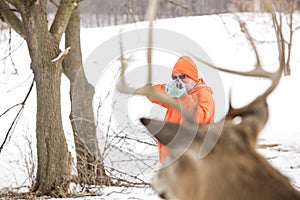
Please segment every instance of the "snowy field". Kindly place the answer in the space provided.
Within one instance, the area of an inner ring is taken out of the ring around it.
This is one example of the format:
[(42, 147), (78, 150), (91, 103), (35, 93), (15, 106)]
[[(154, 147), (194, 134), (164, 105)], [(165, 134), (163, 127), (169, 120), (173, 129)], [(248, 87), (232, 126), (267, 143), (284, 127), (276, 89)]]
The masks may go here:
[[(259, 137), (259, 144), (270, 147), (258, 149), (276, 168), (289, 177), (291, 181), (296, 187), (300, 188), (300, 129), (299, 125), (300, 99), (299, 87), (300, 83), (300, 32), (295, 31), (294, 36), (291, 63), (292, 76), (283, 77), (278, 87), (268, 98), (270, 113), (270, 118)], [(158, 30), (163, 30), (172, 33), (169, 38), (162, 38), (173, 43), (178, 43), (187, 54), (202, 57), (196, 52), (191, 52), (190, 46), (177, 40), (171, 40), (182, 34), (188, 41), (201, 46), (215, 65), (238, 70), (250, 70), (255, 64), (253, 52), (249, 49), (248, 44), (243, 36), (239, 31), (238, 24), (232, 15), (191, 17), (157, 20), (154, 27)], [(0, 153), (0, 189), (19, 188), (21, 192), (26, 190), (33, 180), (33, 173), (36, 166), (35, 127), (35, 90), (33, 90), (29, 98), (14, 130), (9, 137), (9, 142)], [(33, 76), (29, 67), (30, 59), (28, 55), (25, 42), (13, 32), (11, 44), (12, 55), (8, 55), (10, 43), (7, 32), (2, 32), (0, 36), (1, 59), (0, 68), (0, 93), (1, 97), (0, 114), (10, 107), (23, 101), (31, 84)], [(199, 68), (213, 90), (217, 108), (216, 121), (224, 116), (227, 107), (229, 87), (233, 90), (232, 99), (234, 106), (241, 106), (252, 100), (266, 89), (269, 83), (258, 79), (247, 79), (222, 73), (215, 74), (207, 73), (205, 68)], [(261, 58), (264, 66), (271, 70), (276, 69), (277, 56), (276, 51), (276, 46), (273, 33), (270, 27), (270, 19), (261, 14), (255, 15), (243, 15), (242, 17), (249, 26), (249, 30), (258, 41), (267, 41), (259, 45)], [(122, 32), (139, 30), (148, 27), (146, 22), (126, 25), (101, 28), (82, 29), (82, 51), (84, 60), (89, 60), (85, 63), (98, 63), (93, 57), (89, 57), (99, 46), (108, 41), (113, 37), (118, 35), (122, 28)], [(110, 187), (112, 188), (102, 188), (99, 192), (101, 196), (80, 198), (84, 199), (159, 199), (151, 189), (134, 188), (130, 189)], [(161, 118), (164, 112), (160, 110), (152, 113), (153, 106), (143, 100), (132, 98), (128, 104), (128, 115), (134, 125), (139, 116), (147, 116)], [(62, 85), (62, 110), (64, 127), (70, 150), (74, 154), (74, 146), (72, 136), (72, 131), (68, 116), (70, 112), (68, 91), (69, 83), (63, 76)], [(164, 51), (157, 50), (154, 54), (153, 63), (165, 66), (170, 70), (176, 61), (179, 52), (171, 49), (164, 49)], [(18, 111), (19, 106), (0, 118), (0, 143), (4, 140), (5, 135)], [(96, 88), (96, 95), (101, 96), (100, 86), (113, 84), (115, 82), (110, 82), (108, 69), (99, 75), (96, 81), (92, 76), (89, 80)], [(146, 54), (142, 51), (133, 52), (135, 64), (143, 66), (146, 62)], [(295, 22), (300, 22), (300, 15), (296, 16)], [(151, 173), (144, 177), (151, 178)], [(154, 150), (153, 154), (158, 154)]]

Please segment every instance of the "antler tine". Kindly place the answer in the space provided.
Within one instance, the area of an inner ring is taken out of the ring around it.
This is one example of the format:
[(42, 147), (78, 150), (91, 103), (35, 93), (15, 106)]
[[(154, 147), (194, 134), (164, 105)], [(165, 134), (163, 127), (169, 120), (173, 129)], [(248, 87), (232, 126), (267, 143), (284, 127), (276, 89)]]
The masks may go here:
[[(264, 101), (271, 92), (275, 89), (279, 82), (285, 65), (285, 51), (284, 40), (282, 32), (282, 26), (281, 15), (280, 18), (280, 23), (278, 23), (275, 10), (274, 9), (270, 4), (270, 3), (265, 0), (263, 0), (269, 10), (272, 17), (273, 24), (275, 31), (278, 46), (279, 60), (279, 69), (275, 72), (271, 73), (266, 71), (262, 69), (262, 67), (258, 65), (255, 69), (249, 72), (241, 73), (232, 72), (235, 74), (239, 74), (241, 75), (252, 76), (263, 77), (268, 78), (272, 80), (272, 83), (270, 87), (261, 95), (257, 97), (254, 101), (243, 107), (238, 109), (231, 108), (226, 116), (227, 117), (234, 117), (247, 110), (252, 107), (259, 102)], [(254, 44), (251, 38), (252, 37), (248, 37), (250, 40), (250, 44)], [(253, 48), (256, 49), (255, 45), (252, 45)]]
[(165, 104), (169, 105), (169, 106), (174, 108), (181, 113), (184, 119), (189, 122), (193, 122), (194, 120), (193, 114), (191, 113), (183, 106), (177, 101), (166, 94), (163, 93), (152, 88), (152, 82), (152, 41), (153, 33), (152, 35), (153, 25), (153, 20), (154, 20), (158, 2), (155, 0), (149, 0), (148, 14), (149, 16), (149, 34), (147, 54), (148, 70), (147, 83), (143, 86), (139, 88), (133, 88), (129, 87), (124, 78), (126, 69), (128, 67), (126, 62), (124, 61), (122, 41), (121, 34), (120, 35), (120, 50), (121, 54), (120, 58), (121, 64), (121, 70), (120, 77), (119, 81), (117, 85), (117, 89), (122, 93), (139, 95), (143, 96), (147, 96), (156, 100), (158, 100)]
[(253, 77), (261, 77), (271, 79), (272, 83), (268, 89), (261, 95), (257, 97), (254, 101), (243, 107), (238, 109), (234, 109), (231, 104), (228, 113), (225, 117), (233, 117), (238, 115), (254, 106), (257, 103), (263, 100), (275, 89), (278, 84), (282, 74), (285, 64), (285, 51), (284, 40), (282, 32), (282, 23), (280, 17), (280, 23), (278, 22), (274, 8), (270, 4), (267, 0), (263, 0), (269, 10), (272, 17), (273, 25), (275, 30), (276, 38), (278, 46), (279, 60), (279, 69), (275, 72), (268, 72), (262, 68), (258, 52), (255, 44), (244, 23), (239, 19), (239, 23), (242, 30), (246, 35), (247, 39), (249, 40), (250, 44), (254, 51), (256, 58), (256, 66), (253, 70), (245, 72), (240, 72), (227, 69), (218, 67), (210, 63), (204, 61), (194, 56), (197, 60), (210, 67), (217, 70), (228, 73), (244, 76)]
[(260, 58), (258, 52), (258, 51), (252, 37), (249, 32), (247, 28), (246, 23), (240, 19), (240, 18), (236, 13), (236, 16), (238, 20), (241, 30), (246, 36), (247, 40), (249, 41), (251, 46), (254, 51), (256, 59), (256, 67), (258, 68), (262, 68)]

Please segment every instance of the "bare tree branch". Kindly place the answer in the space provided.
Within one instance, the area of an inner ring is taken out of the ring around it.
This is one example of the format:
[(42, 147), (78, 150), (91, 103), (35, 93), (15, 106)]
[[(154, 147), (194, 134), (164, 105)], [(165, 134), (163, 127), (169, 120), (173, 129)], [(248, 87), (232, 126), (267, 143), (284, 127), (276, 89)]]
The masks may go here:
[(0, 147), (0, 154), (5, 145), (8, 141), (9, 136), (11, 132), (15, 126), (25, 106), (25, 104), (32, 90), (34, 83), (34, 78), (33, 80), (29, 89), (29, 90), (24, 99), (23, 102), (17, 104), (13, 106), (8, 109), (3, 113), (0, 116), (1, 117), (9, 112), (9, 111), (18, 106), (21, 105), (21, 106), (10, 127), (7, 132), (5, 136), (5, 138)]
[(58, 8), (59, 7), (59, 3), (55, 0), (50, 0), (50, 1), (54, 6)]
[(22, 24), (22, 22), (17, 16), (14, 12), (14, 11), (4, 0), (0, 0), (0, 13), (1, 19), (2, 19), (11, 26), (20, 36), (24, 38), (25, 36)]
[(52, 33), (55, 39), (58, 41), (61, 39), (62, 35), (65, 31), (73, 11), (77, 5), (79, 1), (62, 0), (57, 11), (53, 22), (50, 29), (50, 33)]
[(183, 5), (182, 4), (177, 2), (173, 0), (163, 0), (178, 7), (182, 8), (186, 10), (190, 10), (187, 6)]

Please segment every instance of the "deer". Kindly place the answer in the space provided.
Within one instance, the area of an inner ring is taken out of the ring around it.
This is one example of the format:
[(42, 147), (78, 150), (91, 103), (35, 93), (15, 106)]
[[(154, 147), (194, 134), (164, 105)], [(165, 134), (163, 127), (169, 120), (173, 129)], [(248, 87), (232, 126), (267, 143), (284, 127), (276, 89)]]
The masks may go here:
[[(271, 80), (271, 85), (260, 95), (248, 104), (240, 108), (233, 108), (230, 103), (228, 114), (218, 122), (203, 124), (195, 124), (193, 118), (193, 113), (188, 111), (172, 98), (165, 94), (153, 89), (151, 82), (151, 24), (154, 18), (150, 16), (150, 20), (148, 58), (148, 77), (147, 84), (138, 88), (133, 88), (129, 87), (124, 78), (127, 65), (122, 54), (120, 58), (121, 62), (121, 74), (117, 88), (120, 92), (151, 97), (176, 108), (184, 116), (184, 122), (180, 124), (146, 118), (140, 118), (140, 122), (144, 125), (152, 137), (156, 138), (159, 142), (168, 147), (169, 151), (169, 157), (158, 172), (153, 176), (151, 186), (163, 199), (196, 200), (295, 200), (300, 200), (300, 191), (293, 186), (288, 177), (282, 173), (268, 162), (266, 158), (257, 151), (257, 141), (260, 131), (264, 128), (269, 116), (267, 98), (277, 86), (280, 81), (285, 64), (285, 48), (284, 39), (281, 30), (281, 25), (278, 21), (274, 10), (270, 7), (274, 27), (278, 45), (279, 61), (279, 68), (274, 72), (269, 72), (262, 67), (256, 48), (252, 40), (249, 41), (256, 55), (257, 64), (253, 70), (246, 72), (233, 71), (222, 68), (216, 68), (219, 70), (243, 76), (260, 77)], [(199, 152), (200, 148), (207, 142), (217, 138), (216, 142), (207, 155), (200, 157)], [(207, 141), (204, 140), (209, 133), (210, 139)], [(241, 118), (239, 122), (233, 120), (237, 117)], [(220, 134), (219, 126), (223, 127)], [(246, 35), (249, 33), (244, 29)], [(122, 46), (120, 43), (121, 51), (122, 53)]]

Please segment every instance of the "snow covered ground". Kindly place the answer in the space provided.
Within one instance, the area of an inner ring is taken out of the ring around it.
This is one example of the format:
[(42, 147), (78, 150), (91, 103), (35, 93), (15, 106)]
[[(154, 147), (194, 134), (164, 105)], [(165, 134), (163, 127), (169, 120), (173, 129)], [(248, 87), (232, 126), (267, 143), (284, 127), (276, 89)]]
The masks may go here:
[[(160, 20), (155, 21), (156, 37), (169, 42), (164, 50), (158, 43), (154, 55), (153, 62), (159, 66), (165, 66), (166, 76), (158, 76), (157, 81), (168, 79), (168, 71), (172, 68), (179, 54), (195, 55), (200, 57), (205, 56), (193, 51), (193, 44), (199, 45), (215, 65), (238, 70), (247, 70), (252, 68), (255, 62), (253, 52), (248, 48), (248, 44), (239, 30), (237, 22), (232, 15), (214, 16), (189, 17)], [(300, 128), (298, 123), (300, 110), (300, 95), (299, 91), (300, 81), (300, 58), (299, 54), (300, 48), (300, 31), (294, 33), (293, 49), (291, 61), (292, 76), (283, 77), (277, 89), (269, 96), (268, 100), (270, 111), (270, 119), (259, 137), (259, 144), (270, 146), (270, 147), (258, 149), (274, 166), (289, 177), (294, 185), (300, 188)], [(34, 178), (34, 168), (36, 153), (34, 133), (35, 127), (35, 90), (33, 90), (18, 123), (9, 138), (9, 142), (0, 153), (0, 188), (13, 188), (30, 185)], [(29, 67), (30, 60), (26, 48), (25, 42), (13, 33), (11, 48), (16, 49), (8, 59), (3, 59), (9, 52), (8, 46), (9, 42), (7, 33), (2, 32), (0, 36), (1, 60), (0, 67), (0, 91), (1, 97), (0, 114), (4, 112), (7, 108), (21, 102), (25, 96), (31, 83), (33, 76)], [(229, 87), (233, 90), (232, 98), (234, 106), (241, 106), (252, 100), (268, 86), (268, 82), (256, 79), (247, 79), (226, 74), (212, 72), (202, 66), (200, 70), (214, 91), (217, 109), (216, 119), (220, 119), (226, 111)], [(108, 41), (113, 43), (122, 29), (123, 33), (141, 30), (147, 27), (147, 22), (126, 25), (101, 28), (82, 29), (82, 46), (83, 56), (87, 63), (97, 63), (101, 62), (91, 55), (95, 52), (107, 53), (117, 55), (119, 50), (112, 47), (103, 45)], [(277, 60), (276, 47), (270, 26), (270, 19), (265, 15), (261, 14), (251, 15), (246, 14), (242, 16), (249, 26), (249, 30), (257, 40), (263, 40), (268, 42), (259, 45), (261, 57), (264, 65), (269, 69), (273, 70)], [(81, 199), (160, 199), (149, 189), (128, 189), (111, 187), (101, 189), (102, 195), (97, 197), (86, 197)], [(126, 112), (134, 126), (139, 116), (149, 116), (162, 117), (163, 111), (144, 101), (131, 97), (126, 104)], [(96, 78), (92, 76), (88, 80), (96, 86), (96, 95), (100, 98), (103, 91), (99, 89), (103, 82), (109, 85), (114, 83), (110, 74), (109, 68), (101, 69)], [(14, 108), (10, 113), (0, 118), (0, 142), (2, 142), (5, 134), (18, 110)], [(74, 152), (74, 146), (72, 142), (72, 130), (68, 118), (70, 107), (63, 106), (63, 118), (65, 131), (71, 151)], [(128, 51), (133, 57), (135, 66), (146, 65), (146, 53), (142, 48)], [(69, 105), (68, 94), (68, 80), (63, 77), (62, 86), (62, 105)], [(135, 43), (137, 38), (144, 39), (142, 34), (133, 39), (128, 41), (128, 45)], [(112, 59), (108, 65), (113, 66), (117, 61)], [(155, 150), (145, 154), (158, 154)], [(296, 22), (300, 22), (300, 16), (297, 14)], [(143, 152), (143, 148), (135, 150)], [(182, 49), (176, 49), (179, 45)], [(166, 37), (165, 33), (170, 35)]]

